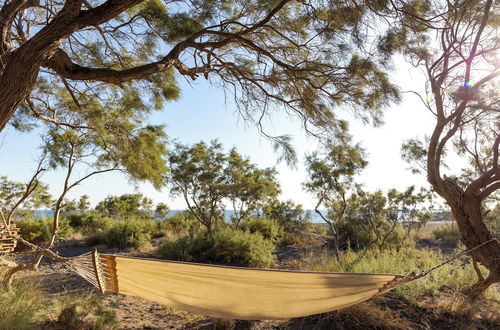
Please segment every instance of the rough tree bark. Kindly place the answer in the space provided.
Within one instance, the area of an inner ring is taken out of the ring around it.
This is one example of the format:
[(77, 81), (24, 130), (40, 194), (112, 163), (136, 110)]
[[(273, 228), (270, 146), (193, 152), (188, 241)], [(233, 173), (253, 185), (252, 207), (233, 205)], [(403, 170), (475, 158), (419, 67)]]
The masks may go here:
[(0, 109), (0, 131), (3, 130), (17, 109), (29, 95), (35, 85), (40, 69), (44, 65), (55, 67), (62, 69), (66, 66), (60, 56), (53, 58), (57, 51), (60, 44), (76, 31), (88, 26), (101, 24), (125, 10), (141, 2), (140, 0), (109, 0), (100, 6), (87, 10), (81, 10), (83, 0), (68, 0), (60, 12), (50, 22), (31, 38), (13, 52), (6, 36), (14, 17), (21, 10), (29, 6), (35, 6), (39, 1), (13, 0), (8, 5), (4, 5), (0, 11), (0, 30), (2, 34), (0, 54)]

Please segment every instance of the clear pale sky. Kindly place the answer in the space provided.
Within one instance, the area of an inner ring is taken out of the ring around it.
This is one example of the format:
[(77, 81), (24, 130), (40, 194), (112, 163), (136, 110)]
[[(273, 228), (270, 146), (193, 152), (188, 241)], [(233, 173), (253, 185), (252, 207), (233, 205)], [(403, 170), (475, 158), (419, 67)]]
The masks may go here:
[[(313, 208), (314, 202), (311, 196), (302, 191), (301, 184), (305, 179), (305, 170), (303, 164), (303, 155), (317, 149), (318, 143), (312, 138), (306, 137), (298, 121), (277, 111), (266, 127), (269, 134), (292, 134), (300, 159), (296, 169), (289, 168), (284, 164), (276, 164), (277, 158), (269, 141), (260, 136), (256, 128), (245, 123), (237, 114), (234, 105), (225, 102), (224, 94), (221, 90), (211, 86), (202, 78), (190, 87), (181, 76), (182, 94), (180, 100), (167, 104), (162, 112), (155, 113), (151, 119), (152, 124), (166, 124), (168, 137), (190, 144), (201, 140), (208, 141), (218, 139), (228, 149), (235, 146), (241, 154), (249, 156), (253, 162), (262, 167), (276, 166), (282, 190), (282, 199), (291, 199), (307, 208)], [(368, 154), (369, 165), (360, 176), (358, 181), (364, 183), (368, 190), (396, 188), (401, 189), (413, 184), (420, 186), (425, 185), (425, 177), (411, 174), (400, 157), (400, 147), (403, 139), (431, 134), (433, 126), (432, 116), (414, 95), (405, 94), (403, 102), (392, 106), (385, 112), (385, 124), (378, 128), (363, 125), (346, 112), (340, 112), (340, 117), (350, 119), (350, 130), (355, 142), (359, 142), (366, 150)], [(7, 175), (9, 179), (24, 182), (29, 179), (35, 166), (34, 160), (38, 155), (39, 133), (23, 134), (9, 128), (0, 133), (0, 175)], [(150, 184), (132, 184), (121, 174), (113, 173), (99, 176), (89, 180), (77, 187), (69, 194), (70, 199), (85, 194), (89, 195), (93, 204), (107, 196), (136, 192), (140, 192), (158, 202), (165, 202), (173, 209), (181, 209), (185, 207), (183, 200), (172, 198), (166, 188), (162, 191), (156, 191)], [(424, 82), (421, 74), (414, 70), (410, 72), (402, 61), (398, 61), (394, 76), (402, 90), (422, 90)], [(63, 173), (59, 172), (45, 173), (41, 180), (50, 185), (50, 192), (55, 196), (61, 189)]]

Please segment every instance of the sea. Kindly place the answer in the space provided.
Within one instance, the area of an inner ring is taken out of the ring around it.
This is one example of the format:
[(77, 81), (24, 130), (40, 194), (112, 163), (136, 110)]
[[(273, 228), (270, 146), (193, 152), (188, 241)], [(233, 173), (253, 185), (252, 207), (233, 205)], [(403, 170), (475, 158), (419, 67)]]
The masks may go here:
[[(313, 210), (305, 210), (303, 213), (304, 217), (309, 211), (313, 223), (322, 223), (323, 221), (319, 215)], [(36, 211), (35, 212), (35, 217), (52, 217), (52, 216), (54, 212), (53, 210), (38, 210)], [(234, 213), (234, 211), (232, 210), (225, 210), (224, 212), (226, 219), (226, 221), (229, 221)], [(185, 212), (187, 210), (169, 210), (168, 215), (169, 217), (173, 215), (174, 214), (181, 212)], [(322, 210), (321, 212), (326, 215), (327, 214), (326, 210)]]

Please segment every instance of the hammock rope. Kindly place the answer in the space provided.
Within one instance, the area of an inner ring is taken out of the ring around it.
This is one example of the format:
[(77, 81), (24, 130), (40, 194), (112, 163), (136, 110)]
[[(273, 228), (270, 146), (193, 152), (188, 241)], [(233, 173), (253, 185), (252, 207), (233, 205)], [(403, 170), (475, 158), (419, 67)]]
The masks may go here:
[(493, 238), (474, 247), (463, 251), (459, 253), (452, 256), (441, 263), (434, 266), (428, 269), (422, 271), (418, 273), (412, 272), (399, 278), (395, 279), (382, 288), (380, 290), (379, 294), (382, 294), (408, 282), (416, 280), (427, 275), (433, 271), (443, 266), (452, 262), (458, 258), (464, 255), (469, 254), (475, 250), (483, 246), (492, 242), (496, 241), (498, 242), (497, 238)]

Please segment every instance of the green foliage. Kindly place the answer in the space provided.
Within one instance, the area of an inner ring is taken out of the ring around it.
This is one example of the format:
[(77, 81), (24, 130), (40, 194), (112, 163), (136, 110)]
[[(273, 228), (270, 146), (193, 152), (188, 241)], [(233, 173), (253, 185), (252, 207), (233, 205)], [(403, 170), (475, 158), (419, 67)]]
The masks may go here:
[[(163, 177), (167, 171), (166, 163), (164, 158), (167, 153), (165, 145), (167, 138), (162, 126), (152, 126), (138, 127), (137, 123), (120, 122), (115, 116), (112, 123), (107, 123), (105, 118), (96, 118), (100, 126), (93, 129), (71, 129), (58, 126), (50, 127), (44, 139), (43, 149), (47, 156), (47, 164), (51, 169), (62, 168), (88, 167), (90, 176), (100, 173), (118, 169), (123, 170), (133, 181), (149, 181), (158, 189), (164, 184)], [(126, 121), (130, 118), (124, 118), (126, 111), (119, 115)], [(80, 179), (84, 180), (90, 177), (86, 175)], [(66, 189), (70, 189), (75, 186), (71, 184)]]
[[(321, 215), (323, 220), (329, 225), (330, 233), (333, 237), (333, 243), (335, 251), (339, 249), (340, 241), (340, 231), (339, 226), (344, 221), (347, 205), (348, 194), (356, 187), (354, 180), (354, 176), (359, 173), (368, 164), (363, 150), (359, 145), (352, 145), (351, 140), (351, 136), (347, 134), (347, 125), (344, 132), (338, 136), (336, 143), (330, 142), (320, 156), (317, 152), (307, 156), (305, 163), (308, 176), (307, 180), (303, 185), (306, 191), (311, 192), (317, 201), (315, 209)], [(320, 208), (322, 206), (328, 210), (328, 214), (321, 213)]]
[(75, 213), (64, 216), (69, 222), (70, 226), (83, 233), (83, 234), (90, 235), (102, 232), (107, 229), (114, 220), (112, 218), (104, 216), (98, 212), (92, 211), (86, 211), (88, 212)]
[(88, 195), (82, 195), (79, 200), (78, 203), (77, 209), (81, 211), (85, 211), (89, 209), (90, 206), (89, 197)]
[(311, 222), (311, 216), (310, 212), (304, 215), (304, 211), (302, 205), (296, 204), (291, 200), (281, 201), (274, 199), (262, 207), (262, 212), (265, 217), (275, 220), (279, 225), (283, 227), (285, 231), (302, 231), (306, 230)]
[(176, 144), (175, 149), (170, 153), (169, 162), (171, 170), (168, 179), (173, 194), (183, 196), (188, 206), (188, 211), (210, 231), (223, 216), (223, 199), (227, 198), (231, 203), (235, 212), (233, 220), (237, 225), (270, 200), (280, 194), (279, 186), (275, 177), (276, 173), (275, 169), (259, 169), (247, 159), (238, 154), (234, 148), (226, 155), (221, 144), (213, 140), (209, 146), (203, 142), (188, 146)]
[(141, 249), (149, 247), (152, 237), (157, 233), (157, 223), (154, 221), (149, 219), (135, 218), (122, 219), (116, 220), (104, 218), (97, 222), (98, 224), (104, 228), (92, 234), (90, 234), (87, 241), (92, 244), (104, 244), (107, 246), (122, 249), (126, 248)]
[(143, 128), (134, 133), (120, 149), (117, 154), (119, 163), (123, 166), (132, 179), (142, 181), (148, 181), (152, 183), (154, 187), (158, 189), (164, 185), (164, 176), (167, 172), (167, 166), (164, 158), (167, 153), (166, 146), (166, 135), (161, 126), (152, 126), (151, 125)]
[[(46, 242), (50, 241), (52, 234), (52, 228), (53, 220), (50, 218), (41, 217), (34, 219), (28, 219), (17, 221), (16, 224), (20, 229), (20, 235), (25, 239), (31, 242)], [(69, 220), (65, 218), (61, 218), (59, 222), (59, 229), (56, 238), (59, 239), (65, 238), (71, 235), (74, 231), (70, 224)]]
[[(306, 157), (306, 167), (308, 174), (308, 179), (304, 184), (305, 190), (313, 194), (319, 202), (328, 208), (333, 203), (339, 199), (344, 198), (348, 192), (354, 185), (354, 176), (367, 166), (363, 149), (358, 145), (351, 146), (351, 137), (346, 134), (343, 135), (338, 143), (329, 143), (321, 156), (316, 152)], [(335, 221), (337, 217), (341, 217), (340, 213), (336, 211), (337, 214), (328, 213), (330, 218)]]
[(315, 194), (321, 194), (324, 192), (343, 192), (352, 184), (353, 176), (357, 174), (367, 166), (366, 156), (363, 149), (358, 145), (351, 146), (351, 137), (345, 133), (337, 143), (330, 142), (326, 147), (322, 154), (314, 153), (306, 157), (306, 165), (309, 176), (309, 180), (304, 185), (305, 189)]
[[(357, 252), (350, 250), (341, 253), (339, 259), (327, 254), (311, 260), (305, 260), (302, 268), (307, 270), (320, 271), (367, 273), (407, 274), (414, 271), (418, 272), (432, 267), (442, 262), (446, 258), (438, 252), (430, 250), (409, 247), (398, 249), (372, 250), (361, 252)], [(464, 265), (464, 259), (458, 259), (430, 273), (424, 277), (394, 289), (395, 294), (405, 299), (416, 301), (425, 296), (438, 295), (441, 290), (450, 289), (457, 292), (474, 284), (478, 279), (472, 266), (469, 262)], [(490, 292), (494, 291), (493, 287)]]
[(222, 207), (221, 202), (225, 193), (226, 185), (226, 178), (223, 171), (225, 159), (221, 144), (214, 141), (208, 146), (203, 141), (190, 147), (179, 144), (175, 144), (175, 149), (170, 153), (169, 158), (170, 171), (168, 180), (171, 186), (171, 193), (175, 195), (182, 195), (188, 204), (190, 212), (206, 227), (211, 230), (217, 216), (222, 214)]
[(415, 174), (421, 173), (426, 171), (426, 164), (427, 150), (424, 144), (421, 140), (415, 139), (409, 139), (404, 141), (401, 147), (401, 155), (402, 159), (410, 165), (410, 170)]
[(104, 306), (102, 296), (95, 294), (87, 294), (82, 296), (72, 295), (67, 295), (53, 301), (52, 308), (57, 316), (55, 326), (65, 329), (77, 330), (77, 329), (100, 330), (100, 329), (107, 330), (119, 329), (120, 324), (114, 311)]
[(357, 189), (356, 193), (350, 196), (347, 202), (344, 221), (340, 222), (339, 231), (344, 241), (349, 243), (349, 246), (356, 249), (361, 249), (374, 246), (381, 248), (386, 248), (402, 246), (410, 244), (410, 231), (420, 229), (431, 217), (431, 213), (422, 205), (426, 200), (428, 196), (425, 191), (415, 192), (415, 188), (412, 186), (401, 192), (394, 189), (390, 189), (385, 196), (380, 190), (373, 193), (366, 192), (361, 189)]
[(148, 218), (152, 216), (148, 211), (151, 207), (151, 203), (149, 198), (145, 197), (140, 193), (135, 194), (126, 194), (119, 196), (108, 196), (96, 206), (96, 211), (105, 216), (109, 216), (116, 219), (120, 219), (128, 217), (143, 217)]
[[(10, 291), (5, 290), (1, 285), (0, 288), (0, 329), (12, 329), (27, 330), (35, 328), (35, 324), (38, 319), (38, 313), (44, 308), (42, 293), (36, 284), (30, 281), (25, 280), (14, 282)], [(0, 276), (4, 273), (3, 269), (0, 266)]]
[(170, 209), (169, 208), (166, 203), (158, 203), (158, 204), (156, 207), (154, 214), (155, 219), (162, 220), (166, 218)]
[(450, 225), (442, 225), (435, 228), (431, 232), (434, 239), (440, 239), (446, 241), (451, 241), (456, 243), (460, 240), (461, 236), (458, 227), (454, 224)]
[(233, 221), (238, 225), (242, 221), (244, 221), (264, 205), (277, 197), (280, 192), (279, 185), (275, 177), (277, 173), (275, 169), (271, 168), (263, 169), (258, 169), (256, 165), (251, 163), (249, 159), (243, 158), (234, 148), (227, 154), (225, 172), (227, 182), (226, 185), (226, 196), (231, 202), (234, 210)]
[[(19, 330), (38, 329), (40, 323), (51, 328), (74, 330), (78, 329), (95, 330), (101, 329), (106, 330), (118, 329), (120, 325), (114, 311), (104, 307), (102, 296), (89, 294), (78, 295), (70, 294), (62, 296), (57, 296), (51, 295), (48, 298), (39, 287), (38, 283), (28, 279), (24, 279), (21, 281), (14, 281), (11, 290), (7, 291), (0, 285), (0, 329)], [(0, 268), (0, 276), (4, 273), (4, 269)]]
[(172, 242), (167, 240), (161, 245), (158, 251), (162, 258), (183, 261), (220, 264), (227, 265), (251, 267), (263, 267), (268, 268), (273, 266), (276, 262), (276, 258), (272, 253), (275, 247), (271, 241), (266, 239), (259, 233), (252, 233), (229, 227), (214, 230), (211, 232), (204, 232), (193, 237), (189, 236), (184, 237)]
[[(36, 210), (42, 208), (52, 206), (52, 197), (48, 191), (48, 185), (44, 184), (40, 182), (36, 182), (34, 189), (24, 201), (19, 205), (18, 209), (14, 215), (14, 219), (27, 219), (33, 217)], [(6, 176), (0, 176), (0, 207), (6, 216), (22, 197), (26, 190), (26, 185), (22, 183), (9, 180)]]
[(356, 81), (355, 87), (351, 89), (350, 93), (362, 107), (372, 109), (379, 109), (385, 104), (398, 101), (400, 98), (400, 94), (399, 89), (390, 83), (386, 74), (381, 70), (378, 65), (368, 58), (362, 58), (357, 55), (353, 55), (347, 67), (347, 71), (352, 75), (352, 79)]
[(159, 231), (166, 233), (170, 232), (176, 235), (188, 235), (192, 236), (201, 232), (202, 230), (202, 224), (189, 212), (178, 212), (160, 222), (159, 223)]
[(246, 220), (242, 225), (242, 229), (250, 232), (251, 233), (259, 233), (266, 239), (270, 240), (274, 243), (277, 243), (283, 239), (284, 231), (282, 226), (272, 219), (264, 218), (253, 217)]

